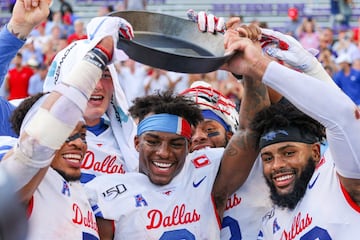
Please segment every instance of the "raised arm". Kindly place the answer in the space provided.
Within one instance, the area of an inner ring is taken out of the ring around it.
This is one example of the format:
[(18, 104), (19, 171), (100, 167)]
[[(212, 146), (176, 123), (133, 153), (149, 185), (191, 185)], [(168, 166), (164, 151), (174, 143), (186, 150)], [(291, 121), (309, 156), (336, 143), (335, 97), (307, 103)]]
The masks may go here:
[(228, 34), (226, 44), (227, 50), (236, 50), (240, 53), (223, 67), (237, 74), (249, 75), (255, 79), (262, 79), (263, 83), (280, 93), (302, 111), (315, 119), (325, 126), (327, 130), (327, 138), (335, 164), (341, 183), (354, 200), (359, 204), (360, 202), (360, 147), (359, 143), (360, 139), (359, 130), (360, 132), (359, 110), (355, 104), (338, 88), (332, 84), (314, 78), (288, 68), (268, 59), (263, 56), (262, 51), (255, 46), (253, 42), (248, 39)]
[[(12, 153), (9, 157), (0, 163), (15, 180), (17, 191), (22, 188), (34, 178), (40, 169), (48, 167), (51, 164), (55, 151), (59, 149), (70, 135), (82, 117), (89, 98), (101, 76), (106, 66), (111, 60), (115, 58), (114, 51), (117, 41), (119, 35), (125, 37), (122, 32), (123, 28), (132, 28), (124, 19), (116, 17), (104, 17), (101, 19), (96, 18), (88, 24), (94, 24), (103, 23), (106, 25), (97, 27), (91, 42), (83, 42), (77, 44), (89, 44), (88, 51), (81, 56), (63, 81), (55, 86), (54, 90), (40, 103), (32, 107), (24, 119), (18, 142)], [(113, 30), (109, 31), (107, 22), (113, 23)], [(39, 183), (36, 180), (34, 184)], [(30, 191), (34, 189), (30, 187)]]
[[(244, 91), (239, 114), (240, 126), (237, 132), (232, 137), (226, 148), (221, 161), (221, 165), (213, 188), (213, 194), (219, 215), (222, 216), (229, 195), (236, 191), (246, 180), (258, 155), (258, 152), (256, 148), (256, 138), (249, 127), (254, 115), (265, 107), (270, 105), (270, 100), (266, 86), (260, 81), (256, 81), (250, 76), (244, 76), (243, 82), (244, 84)], [(245, 36), (251, 38), (251, 34), (254, 28), (246, 29), (247, 33), (241, 33)], [(252, 35), (257, 35), (256, 30)], [(238, 32), (232, 33), (238, 35)]]
[[(10, 20), (0, 31), (0, 86), (4, 84), (4, 80), (8, 70), (9, 64), (19, 50), (24, 44), (27, 36), (35, 26), (46, 19), (49, 13), (49, 6), (46, 0), (33, 1), (31, 0), (18, 0), (15, 4)], [(0, 131), (0, 135), (16, 137), (18, 136), (12, 131), (9, 120), (10, 115), (15, 107), (4, 98), (0, 98), (0, 107), (1, 111), (0, 124), (1, 124)]]
[(26, 38), (35, 26), (42, 22), (46, 20), (49, 13), (49, 7), (48, 0), (18, 0), (15, 4), (11, 17), (8, 23), (1, 29), (0, 34), (0, 85), (3, 85), (4, 77), (7, 73), (9, 64), (16, 53), (23, 45), (25, 42)]
[[(46, 169), (51, 163), (55, 153), (63, 144), (75, 128), (80, 120), (87, 105), (87, 101), (98, 80), (99, 80), (108, 60), (104, 54), (98, 51), (97, 47), (88, 52), (83, 59), (79, 59), (78, 63), (69, 74), (66, 82), (56, 87), (53, 92), (46, 96), (42, 102), (35, 103), (24, 118), (18, 142), (10, 154), (5, 156), (1, 164), (15, 181), (15, 189), (20, 191), (24, 199), (29, 199), (45, 175)], [(100, 46), (112, 53), (113, 45), (112, 37), (106, 37), (100, 42)], [(71, 112), (71, 115), (66, 113)]]

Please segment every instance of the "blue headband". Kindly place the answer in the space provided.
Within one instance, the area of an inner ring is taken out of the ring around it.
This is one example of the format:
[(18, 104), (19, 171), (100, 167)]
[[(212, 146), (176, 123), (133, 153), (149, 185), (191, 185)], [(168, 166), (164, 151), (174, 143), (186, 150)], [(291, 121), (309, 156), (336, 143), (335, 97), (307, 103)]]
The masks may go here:
[(137, 135), (139, 136), (145, 132), (148, 131), (158, 131), (178, 134), (188, 139), (192, 138), (191, 137), (191, 127), (189, 123), (183, 118), (176, 115), (168, 114), (163, 113), (165, 114), (155, 114), (148, 117), (147, 117), (140, 122), (137, 128)]
[(225, 129), (227, 131), (231, 131), (230, 128), (222, 118), (221, 118), (211, 110), (202, 110), (202, 114), (204, 118), (205, 119), (209, 119), (214, 120), (221, 124)]

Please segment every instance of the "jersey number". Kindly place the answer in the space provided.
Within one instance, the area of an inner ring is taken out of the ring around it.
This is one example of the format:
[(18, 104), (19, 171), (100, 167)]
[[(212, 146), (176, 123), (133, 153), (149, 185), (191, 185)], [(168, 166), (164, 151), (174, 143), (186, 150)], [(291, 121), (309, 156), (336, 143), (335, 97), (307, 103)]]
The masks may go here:
[(178, 229), (180, 230), (176, 230), (168, 231), (163, 233), (159, 240), (194, 240), (196, 239), (194, 235), (186, 229)]
[(95, 236), (89, 233), (85, 232), (83, 232), (82, 236), (82, 240), (98, 240), (98, 237)]
[(228, 240), (240, 240), (242, 239), (240, 227), (237, 220), (228, 216), (227, 216), (223, 218), (222, 227), (223, 228), (229, 227), (230, 232), (231, 234), (231, 238)]
[(332, 240), (332, 239), (327, 231), (327, 230), (324, 229), (316, 226), (316, 227), (313, 228), (308, 232), (301, 237), (300, 240)]

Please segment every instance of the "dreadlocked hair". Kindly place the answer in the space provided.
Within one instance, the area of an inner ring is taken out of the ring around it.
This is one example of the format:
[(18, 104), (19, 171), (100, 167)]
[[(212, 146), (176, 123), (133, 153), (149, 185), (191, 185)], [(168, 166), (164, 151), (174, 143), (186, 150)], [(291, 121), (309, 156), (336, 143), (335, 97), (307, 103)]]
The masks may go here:
[(194, 101), (181, 95), (176, 95), (172, 90), (167, 90), (162, 92), (158, 91), (156, 93), (142, 97), (138, 97), (133, 100), (133, 105), (129, 108), (129, 112), (134, 119), (138, 118), (139, 122), (143, 120), (149, 113), (156, 114), (166, 113), (176, 115), (182, 117), (188, 121), (191, 125), (195, 126), (203, 120), (203, 116), (199, 107)]
[(257, 139), (257, 148), (259, 143), (260, 138), (263, 134), (272, 130), (281, 128), (286, 127), (295, 127), (299, 129), (302, 135), (311, 134), (317, 138), (320, 143), (324, 142), (326, 137), (325, 132), (325, 127), (315, 120), (302, 112), (289, 102), (285, 103), (280, 103), (274, 104), (263, 110), (258, 113), (254, 118), (250, 126), (256, 135)]

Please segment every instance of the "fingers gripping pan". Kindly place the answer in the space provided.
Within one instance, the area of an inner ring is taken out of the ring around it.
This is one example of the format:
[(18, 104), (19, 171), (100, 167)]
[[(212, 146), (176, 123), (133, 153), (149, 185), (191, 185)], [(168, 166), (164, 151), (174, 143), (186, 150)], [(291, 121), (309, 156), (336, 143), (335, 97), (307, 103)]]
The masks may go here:
[(118, 48), (123, 50), (131, 59), (150, 66), (176, 72), (189, 73), (205, 73), (215, 71), (229, 59), (232, 55), (224, 55), (224, 36), (221, 34), (204, 33), (199, 31), (197, 24), (189, 20), (169, 15), (144, 11), (120, 11), (109, 14), (112, 16), (118, 16), (127, 20), (133, 27), (135, 37), (131, 40), (121, 38), (118, 43)]

